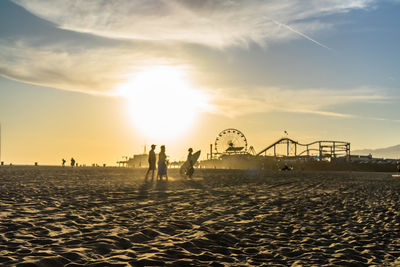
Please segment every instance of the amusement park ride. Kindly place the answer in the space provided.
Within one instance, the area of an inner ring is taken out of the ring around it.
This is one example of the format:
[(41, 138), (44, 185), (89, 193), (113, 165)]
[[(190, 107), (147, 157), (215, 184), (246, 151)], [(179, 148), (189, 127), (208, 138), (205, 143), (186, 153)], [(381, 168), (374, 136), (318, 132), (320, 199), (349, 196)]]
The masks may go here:
[[(207, 155), (207, 159), (199, 161), (196, 165), (200, 168), (223, 169), (243, 169), (280, 170), (293, 170), (294, 167), (301, 170), (350, 170), (352, 169), (360, 171), (392, 171), (398, 162), (396, 159), (390, 159), (372, 158), (372, 156), (350, 155), (350, 143), (342, 141), (334, 141), (324, 140), (316, 141), (304, 144), (289, 138), (285, 130), (285, 137), (281, 138), (275, 142), (256, 153), (253, 146), (249, 146), (248, 141), (244, 134), (240, 131), (233, 128), (228, 128), (217, 134), (214, 144), (210, 144), (210, 151)], [(119, 166), (124, 166), (138, 168), (144, 168), (148, 166), (147, 160), (148, 156), (145, 150), (143, 154), (135, 155), (131, 158), (126, 157), (125, 160), (117, 162)], [(182, 167), (183, 161), (170, 162), (170, 168)]]
[(246, 155), (248, 154), (255, 155), (255, 150), (251, 145), (248, 150), (248, 143), (246, 138), (244, 134), (240, 131), (236, 129), (230, 128), (222, 131), (217, 135), (214, 146), (215, 152), (213, 153), (212, 149), (212, 145), (210, 145), (210, 155), (209, 153), (210, 158), (218, 158), (225, 155)]
[[(214, 144), (210, 144), (210, 151), (207, 155), (207, 159), (200, 162), (200, 165), (206, 168), (247, 168), (261, 161), (267, 160), (278, 161), (282, 160), (287, 161), (299, 160), (304, 161), (326, 161), (339, 160), (349, 161), (350, 157), (350, 143), (341, 141), (315, 141), (307, 144), (303, 144), (287, 137), (287, 133), (285, 130), (286, 137), (282, 138), (256, 153), (254, 147), (248, 145), (247, 137), (240, 131), (233, 128), (229, 128), (220, 132), (216, 137)], [(148, 166), (147, 160), (148, 156), (145, 151), (143, 154), (135, 155), (131, 158), (126, 157), (125, 160), (117, 162), (119, 166), (127, 166), (137, 168), (142, 168)], [(171, 166), (179, 167), (183, 162), (172, 162)]]
[(311, 158), (320, 161), (329, 161), (333, 159), (340, 158), (348, 159), (350, 156), (350, 143), (341, 141), (326, 141), (328, 140), (315, 141), (307, 144), (303, 144), (286, 137), (280, 139), (259, 152), (257, 154), (252, 146), (248, 147), (247, 139), (243, 133), (236, 129), (230, 128), (222, 131), (217, 135), (214, 146), (215, 152), (213, 151), (212, 144), (210, 146), (210, 152), (206, 158), (211, 160), (237, 156), (275, 157), (273, 158), (282, 157), (299, 159), (302, 158)]

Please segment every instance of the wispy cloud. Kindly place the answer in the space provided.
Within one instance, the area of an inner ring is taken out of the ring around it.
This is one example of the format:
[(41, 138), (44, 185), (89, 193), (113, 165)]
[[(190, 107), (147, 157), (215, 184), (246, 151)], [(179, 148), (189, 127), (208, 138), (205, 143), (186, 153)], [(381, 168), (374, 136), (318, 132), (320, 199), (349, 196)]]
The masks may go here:
[(115, 87), (119, 84), (131, 78), (131, 75), (144, 69), (149, 65), (166, 63), (171, 64), (175, 60), (164, 55), (169, 48), (165, 45), (162, 50), (145, 44), (135, 46), (135, 49), (129, 46), (124, 45), (108, 47), (98, 47), (87, 49), (83, 49), (78, 46), (70, 46), (66, 47), (61, 44), (50, 44), (46, 46), (34, 47), (27, 41), (6, 41), (0, 43), (0, 75), (10, 79), (43, 86), (92, 94), (112, 95)]
[[(209, 0), (194, 1), (174, 0), (116, 0), (110, 1), (88, 0), (84, 1), (74, 0), (12, 0), (38, 16), (55, 23), (61, 28), (80, 32), (84, 32), (114, 38), (121, 38), (138, 40), (171, 41), (194, 43), (215, 47), (224, 47), (234, 45), (246, 46), (250, 42), (255, 42), (263, 46), (268, 40), (284, 40), (296, 38), (301, 36), (320, 45), (325, 46), (308, 36), (330, 26), (320, 22), (321, 18), (328, 15), (346, 12), (355, 9), (362, 9), (370, 7), (374, 0), (327, 0), (323, 1), (307, 0), (273, 0), (269, 1), (257, 0), (233, 0), (229, 1)], [(285, 26), (285, 30), (278, 26)], [(275, 18), (273, 21), (267, 18)]]
[(320, 46), (329, 50), (332, 50), (333, 52), (333, 49), (313, 39), (307, 35), (297, 30), (290, 26), (279, 22), (273, 19), (271, 19), (274, 23), (280, 26), (282, 26), (295, 33)]
[[(213, 108), (212, 112), (230, 117), (242, 116), (248, 114), (271, 112), (284, 112), (310, 114), (340, 118), (361, 118), (360, 116), (348, 113), (332, 112), (331, 109), (339, 105), (361, 103), (385, 103), (391, 99), (384, 94), (384, 90), (379, 90), (375, 88), (360, 88), (348, 90), (316, 89), (299, 90), (274, 88), (258, 88), (251, 96), (245, 91), (236, 90), (230, 94), (225, 90), (210, 90), (209, 94), (213, 96)], [(381, 119), (379, 118), (372, 118), (375, 120)]]
[[(156, 63), (174, 66), (183, 60), (174, 61), (175, 58), (161, 57), (167, 47), (149, 49), (145, 44), (146, 49), (137, 45), (134, 53), (130, 47), (123, 46), (94, 48), (89, 50), (67, 49), (55, 45), (37, 48), (32, 48), (28, 43), (20, 41), (11, 44), (0, 42), (0, 75), (16, 80), (49, 87), (100, 95), (110, 96), (114, 95), (113, 89), (130, 79), (134, 73), (139, 72)], [(330, 111), (337, 105), (357, 103), (384, 103), (390, 100), (385, 94), (385, 90), (373, 88), (361, 88), (348, 90), (318, 89), (284, 89), (275, 87), (239, 89), (228, 86), (224, 88), (216, 88), (210, 85), (204, 92), (210, 97), (210, 103), (204, 111), (225, 116), (234, 117), (257, 113), (282, 112), (310, 114), (340, 118), (362, 118), (358, 115)], [(372, 118), (376, 120), (388, 120), (384, 118)]]
[[(36, 45), (25, 39), (0, 41), (0, 75), (24, 82), (67, 90), (108, 95), (113, 95), (113, 89), (147, 66), (160, 64), (183, 65), (192, 63), (180, 48), (189, 42), (215, 48), (225, 48), (231, 46), (241, 46), (245, 47), (254, 42), (263, 46), (270, 42), (291, 40), (297, 38), (304, 38), (326, 49), (333, 49), (311, 36), (334, 26), (321, 21), (326, 16), (370, 7), (377, 2), (373, 0), (328, 0), (324, 1), (308, 0), (250, 0), (246, 1), (236, 0), (227, 1), (207, 0), (192, 1), (174, 0), (116, 0), (112, 1), (90, 0), (83, 1), (73, 0), (12, 0), (36, 15), (57, 24), (59, 28), (102, 36), (116, 42), (112, 45), (80, 48), (74, 41), (67, 43), (61, 42)], [(233, 117), (247, 114), (265, 112), (291, 112), (312, 114), (340, 118), (354, 118), (356, 115), (331, 111), (333, 107), (343, 104), (374, 102), (388, 100), (379, 90), (361, 89), (345, 90), (315, 89), (305, 90), (270, 87), (264, 88), (248, 88), (244, 91), (237, 90), (228, 86), (224, 89), (218, 89), (210, 83), (207, 91), (211, 98), (212, 112)], [(125, 38), (129, 42), (118, 42)]]
[[(328, 0), (323, 2), (311, 0), (279, 0), (265, 1), (257, 0), (241, 1), (237, 0), (227, 1), (208, 0), (196, 1), (170, 0), (115, 0), (111, 1), (89, 0), (84, 1), (74, 0), (11, 0), (36, 15), (52, 22), (60, 28), (104, 36), (112, 40), (121, 38), (128, 39), (128, 44), (120, 45), (117, 39), (113, 45), (105, 46), (81, 47), (78, 41), (72, 40), (56, 42), (45, 36), (37, 36), (34, 40), (40, 40), (40, 46), (30, 39), (2, 40), (0, 44), (0, 75), (20, 81), (62, 89), (89, 92), (110, 93), (116, 85), (129, 75), (149, 64), (165, 63), (186, 64), (186, 58), (179, 49), (181, 43), (196, 43), (211, 47), (246, 46), (252, 41), (264, 46), (268, 41), (288, 40), (302, 36), (324, 47), (329, 47), (312, 39), (308, 34), (317, 32), (331, 26), (320, 22), (320, 18), (327, 15), (370, 7), (374, 0)], [(274, 17), (275, 22), (266, 17)]]

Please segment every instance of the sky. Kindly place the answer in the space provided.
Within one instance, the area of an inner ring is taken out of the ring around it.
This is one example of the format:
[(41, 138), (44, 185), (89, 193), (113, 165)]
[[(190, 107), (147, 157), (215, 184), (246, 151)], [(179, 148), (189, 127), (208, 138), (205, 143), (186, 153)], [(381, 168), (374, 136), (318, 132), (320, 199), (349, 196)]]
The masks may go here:
[(0, 94), (1, 162), (19, 164), (60, 164), (62, 159), (75, 158), (79, 164), (114, 164), (123, 157), (143, 152), (145, 146), (165, 144), (168, 155), (174, 160), (184, 160), (189, 146), (201, 151), (204, 158), (219, 132), (227, 128), (237, 128), (246, 135), (249, 144), (259, 151), (288, 133), (289, 137), (302, 143), (318, 140), (337, 140), (350, 142), (352, 149), (379, 148), (400, 144), (400, 89), (400, 30), (400, 0), (270, 0), (225, 1), (207, 0), (138, 0), (0, 0)]

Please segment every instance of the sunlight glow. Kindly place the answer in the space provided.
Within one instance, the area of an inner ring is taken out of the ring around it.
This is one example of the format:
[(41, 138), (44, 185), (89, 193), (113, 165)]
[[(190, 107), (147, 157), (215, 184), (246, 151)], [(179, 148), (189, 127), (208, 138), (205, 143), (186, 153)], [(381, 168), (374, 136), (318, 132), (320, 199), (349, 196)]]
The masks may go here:
[(152, 138), (158, 140), (162, 140), (177, 137), (187, 131), (194, 123), (200, 110), (207, 106), (207, 99), (205, 94), (189, 85), (185, 76), (185, 72), (180, 68), (168, 66), (158, 66), (149, 68), (144, 71), (137, 74), (126, 83), (121, 85), (118, 89), (118, 93), (127, 99), (127, 107), (136, 128), (140, 130), (147, 138)]

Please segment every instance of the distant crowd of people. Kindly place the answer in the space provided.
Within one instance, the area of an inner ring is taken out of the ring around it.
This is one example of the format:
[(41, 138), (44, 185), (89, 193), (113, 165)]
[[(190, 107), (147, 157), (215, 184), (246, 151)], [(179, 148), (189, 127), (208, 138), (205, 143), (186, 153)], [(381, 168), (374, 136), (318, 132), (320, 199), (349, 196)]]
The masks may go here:
[[(71, 167), (78, 166), (78, 162), (77, 164), (74, 158), (71, 158), (70, 163)], [(62, 161), (62, 167), (65, 167), (66, 160), (63, 158)]]
[[(158, 179), (162, 180), (164, 176), (165, 177), (167, 181), (168, 179), (167, 169), (168, 163), (167, 156), (165, 152), (165, 145), (161, 145), (160, 148), (160, 152), (158, 155), (158, 159), (157, 168), (156, 165), (156, 155), (155, 150), (156, 146), (154, 143), (151, 147), (148, 158), (149, 167), (146, 173), (145, 177), (146, 181), (151, 171), (151, 175), (152, 181), (154, 178), (154, 174), (157, 169), (157, 179)], [(185, 173), (188, 178), (192, 178), (192, 176), (194, 172), (194, 164), (192, 155), (193, 149), (189, 147), (188, 152), (189, 152), (187, 158), (187, 167), (185, 171)]]

